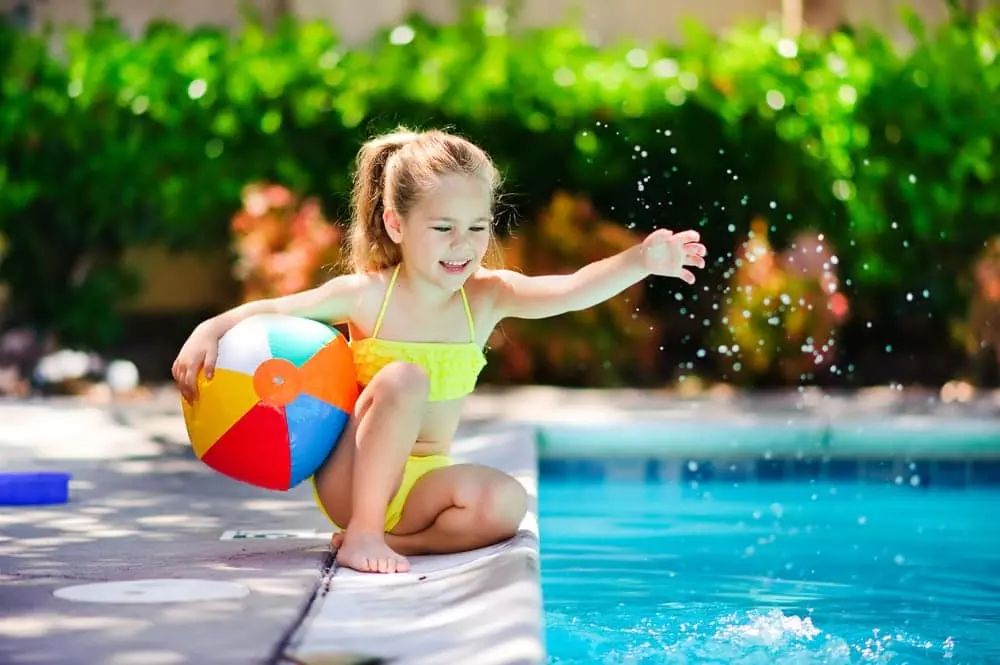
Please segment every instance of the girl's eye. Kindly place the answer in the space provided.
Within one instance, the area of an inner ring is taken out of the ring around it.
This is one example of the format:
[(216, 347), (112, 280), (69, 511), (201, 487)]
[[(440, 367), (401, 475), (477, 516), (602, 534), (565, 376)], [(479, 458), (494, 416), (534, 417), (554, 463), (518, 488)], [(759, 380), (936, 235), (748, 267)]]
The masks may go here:
[[(436, 226), (431, 228), (436, 231), (446, 233), (452, 231), (452, 228), (448, 226)], [(475, 232), (481, 232), (487, 229), (485, 226), (478, 225), (469, 227), (469, 230)]]

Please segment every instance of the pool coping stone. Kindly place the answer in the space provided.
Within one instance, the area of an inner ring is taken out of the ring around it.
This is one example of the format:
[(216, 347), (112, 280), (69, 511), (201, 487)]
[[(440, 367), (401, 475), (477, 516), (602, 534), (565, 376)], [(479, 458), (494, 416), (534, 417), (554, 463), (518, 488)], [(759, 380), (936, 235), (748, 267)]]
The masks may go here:
[(564, 458), (751, 459), (761, 457), (821, 457), (831, 459), (879, 459), (889, 457), (918, 457), (930, 459), (1000, 459), (1000, 394), (988, 394), (973, 402), (961, 404), (942, 403), (924, 390), (915, 397), (889, 390), (850, 395), (812, 392), (751, 395), (739, 394), (685, 398), (656, 391), (569, 389), (535, 386), (495, 392), (472, 404), (470, 415), (488, 422), (505, 422), (536, 429), (540, 458)]

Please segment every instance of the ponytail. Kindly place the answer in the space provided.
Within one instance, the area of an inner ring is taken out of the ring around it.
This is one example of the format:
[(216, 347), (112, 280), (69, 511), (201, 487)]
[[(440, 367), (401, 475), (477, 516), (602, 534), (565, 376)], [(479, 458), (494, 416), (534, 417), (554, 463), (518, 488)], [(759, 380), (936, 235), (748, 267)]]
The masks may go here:
[(349, 254), (353, 269), (358, 272), (380, 270), (394, 265), (401, 260), (398, 246), (388, 236), (383, 221), (386, 173), (390, 158), (404, 146), (416, 138), (416, 134), (403, 130), (365, 142), (358, 154), (352, 194), (355, 221), (349, 235)]

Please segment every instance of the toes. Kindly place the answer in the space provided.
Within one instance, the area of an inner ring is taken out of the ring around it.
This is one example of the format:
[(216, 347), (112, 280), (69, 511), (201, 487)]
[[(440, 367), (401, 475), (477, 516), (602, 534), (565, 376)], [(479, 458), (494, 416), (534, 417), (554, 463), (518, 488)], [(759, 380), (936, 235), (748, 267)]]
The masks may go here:
[(389, 574), (409, 571), (410, 567), (408, 560), (386, 546), (381, 547), (371, 553), (357, 552), (352, 548), (344, 549), (345, 538), (342, 531), (331, 536), (331, 546), (337, 550), (336, 559), (342, 565), (363, 572)]
[(406, 559), (399, 557), (382, 558), (372, 562), (376, 565), (371, 568), (372, 572), (376, 572), (389, 574), (407, 572), (409, 569), (409, 564)]

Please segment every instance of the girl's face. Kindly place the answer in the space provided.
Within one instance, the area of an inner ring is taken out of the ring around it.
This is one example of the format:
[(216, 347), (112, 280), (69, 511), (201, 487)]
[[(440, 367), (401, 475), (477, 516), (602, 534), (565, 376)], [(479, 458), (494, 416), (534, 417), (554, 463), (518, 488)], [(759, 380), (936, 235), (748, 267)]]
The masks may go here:
[(436, 187), (412, 208), (403, 221), (391, 213), (387, 215), (386, 224), (390, 237), (401, 245), (404, 262), (422, 278), (449, 291), (457, 290), (480, 266), (491, 239), (492, 203), (489, 186), (482, 179), (466, 175), (448, 175), (440, 178)]

